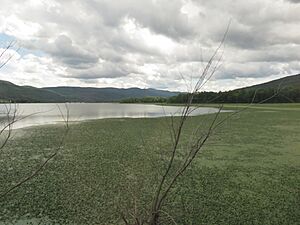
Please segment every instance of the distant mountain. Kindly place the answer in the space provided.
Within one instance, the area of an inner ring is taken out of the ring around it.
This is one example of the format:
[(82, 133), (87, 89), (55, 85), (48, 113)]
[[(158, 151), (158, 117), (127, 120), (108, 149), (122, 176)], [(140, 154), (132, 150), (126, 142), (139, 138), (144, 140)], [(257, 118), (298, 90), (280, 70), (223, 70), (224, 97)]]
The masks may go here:
[[(259, 103), (287, 103), (300, 102), (300, 74), (289, 76), (283, 78), (260, 84), (228, 91), (220, 92), (202, 92), (197, 94), (194, 98), (193, 103), (248, 103), (252, 102)], [(169, 103), (185, 103), (187, 100), (187, 94), (182, 94), (169, 98)]]
[(19, 86), (9, 82), (0, 80), (0, 102), (3, 101), (24, 102), (62, 102), (64, 101), (64, 97), (57, 93), (55, 93), (51, 91), (41, 89), (29, 86)]
[(149, 96), (156, 97), (170, 97), (178, 94), (179, 93), (160, 90), (152, 89), (128, 88), (129, 89), (109, 88), (94, 88), (72, 87), (59, 87), (37, 88), (29, 86), (19, 86), (9, 82), (5, 81), (0, 81), (0, 101), (5, 102), (9, 101), (18, 102), (110, 102), (119, 101), (123, 99), (132, 98), (141, 98)]
[[(145, 97), (158, 97), (169, 98), (167, 101), (171, 103), (185, 103), (187, 98), (187, 94), (176, 92), (172, 92), (153, 89), (127, 88), (129, 89), (109, 88), (71, 87), (57, 87), (37, 88), (29, 86), (19, 86), (9, 82), (0, 80), (0, 102), (6, 102), (10, 101), (17, 102), (114, 102), (126, 99), (150, 99)], [(247, 103), (252, 101), (254, 94), (255, 96), (255, 102), (260, 102), (272, 96), (275, 92), (279, 90), (278, 94), (267, 101), (268, 102), (300, 102), (300, 74), (297, 75), (289, 76), (265, 83), (230, 91), (220, 92), (202, 92), (196, 95), (194, 99), (194, 103)], [(156, 102), (155, 98), (150, 100)], [(163, 99), (157, 98), (159, 102)]]
[(157, 97), (170, 97), (175, 95), (179, 93), (153, 89), (127, 88), (129, 89), (109, 88), (95, 88), (73, 87), (50, 87), (48, 88), (43, 88), (43, 90), (50, 91), (59, 94), (63, 96), (70, 101), (81, 102), (104, 102), (119, 101), (123, 99), (132, 98), (140, 98), (148, 96)]

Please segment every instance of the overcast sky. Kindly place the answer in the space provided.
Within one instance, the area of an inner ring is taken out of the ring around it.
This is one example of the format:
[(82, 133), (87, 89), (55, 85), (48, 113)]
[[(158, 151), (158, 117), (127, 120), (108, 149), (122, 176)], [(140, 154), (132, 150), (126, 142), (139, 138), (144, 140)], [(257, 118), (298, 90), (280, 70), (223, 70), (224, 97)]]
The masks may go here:
[(222, 55), (221, 65), (216, 73), (206, 85), (203, 90), (226, 90), (258, 83), (298, 73), (300, 69), (300, 0), (124, 0), (1, 0), (0, 15), (0, 39), (2, 48), (11, 40), (17, 40), (20, 50), (16, 53), (12, 48), (1, 60), (13, 53), (13, 58), (0, 72), (0, 79), (10, 81), (20, 85), (45, 86), (63, 86), (124, 87), (153, 88), (175, 90), (185, 90), (201, 72), (206, 62), (222, 39), (229, 21), (231, 22), (225, 45), (219, 53), (218, 57)]

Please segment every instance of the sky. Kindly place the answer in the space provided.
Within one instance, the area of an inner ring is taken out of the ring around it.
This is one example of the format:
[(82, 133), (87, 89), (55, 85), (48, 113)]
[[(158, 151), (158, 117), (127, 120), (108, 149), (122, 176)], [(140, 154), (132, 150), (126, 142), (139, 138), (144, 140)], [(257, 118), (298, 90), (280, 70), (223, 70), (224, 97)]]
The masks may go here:
[(7, 80), (19, 85), (29, 85), (38, 87), (55, 86), (116, 87), (123, 88), (135, 87), (146, 88), (153, 88), (176, 91), (187, 91), (193, 86), (202, 73), (208, 61), (222, 41), (225, 33), (226, 38), (214, 59), (215, 73), (203, 87), (203, 91), (222, 91), (264, 82), (299, 73), (300, 67), (300, 0), (166, 0), (1, 0), (0, 17), (0, 48), (4, 49), (10, 41), (15, 41), (16, 45), (0, 57), (0, 61), (4, 61), (8, 57), (13, 56), (6, 66), (0, 69), (0, 80)]

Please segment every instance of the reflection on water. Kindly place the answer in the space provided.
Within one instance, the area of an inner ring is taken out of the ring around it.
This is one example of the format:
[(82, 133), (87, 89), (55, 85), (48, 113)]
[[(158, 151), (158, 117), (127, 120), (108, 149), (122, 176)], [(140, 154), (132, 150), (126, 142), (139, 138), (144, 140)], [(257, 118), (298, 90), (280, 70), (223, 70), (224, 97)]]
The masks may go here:
[[(20, 120), (14, 124), (14, 129), (37, 125), (52, 124), (62, 122), (64, 117), (67, 113), (66, 104), (69, 111), (69, 121), (78, 121), (94, 119), (111, 118), (119, 118), (128, 117), (132, 118), (151, 117), (158, 117), (174, 115), (179, 115), (184, 107), (174, 106), (165, 106), (142, 104), (130, 104), (108, 103), (73, 103), (63, 104), (41, 103), (37, 103), (33, 104), (26, 104), (10, 105), (12, 113), (16, 107), (17, 111), (17, 116)], [(193, 111), (191, 115), (195, 116), (196, 115), (214, 113), (219, 110), (215, 108), (205, 108), (201, 107)], [(9, 105), (0, 104), (0, 121), (2, 119), (7, 109), (5, 108)]]

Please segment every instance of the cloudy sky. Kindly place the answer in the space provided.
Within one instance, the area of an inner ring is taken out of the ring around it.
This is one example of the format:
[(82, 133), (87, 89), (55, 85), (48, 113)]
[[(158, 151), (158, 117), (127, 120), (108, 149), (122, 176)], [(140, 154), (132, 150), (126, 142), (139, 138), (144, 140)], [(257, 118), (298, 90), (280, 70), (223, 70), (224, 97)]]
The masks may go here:
[(196, 80), (197, 75), (201, 74), (204, 65), (221, 41), (230, 21), (230, 27), (225, 44), (220, 50), (217, 58), (222, 57), (220, 66), (215, 74), (205, 86), (203, 90), (226, 90), (263, 82), (300, 72), (300, 0), (181, 0), (1, 0), (0, 15), (0, 47), (4, 48), (11, 39), (17, 41), (16, 46), (1, 57), (2, 61), (11, 55), (13, 56), (9, 63), (0, 70), (0, 79), (10, 81), (20, 85), (47, 86), (63, 86), (124, 87), (153, 88), (175, 90), (184, 90)]

